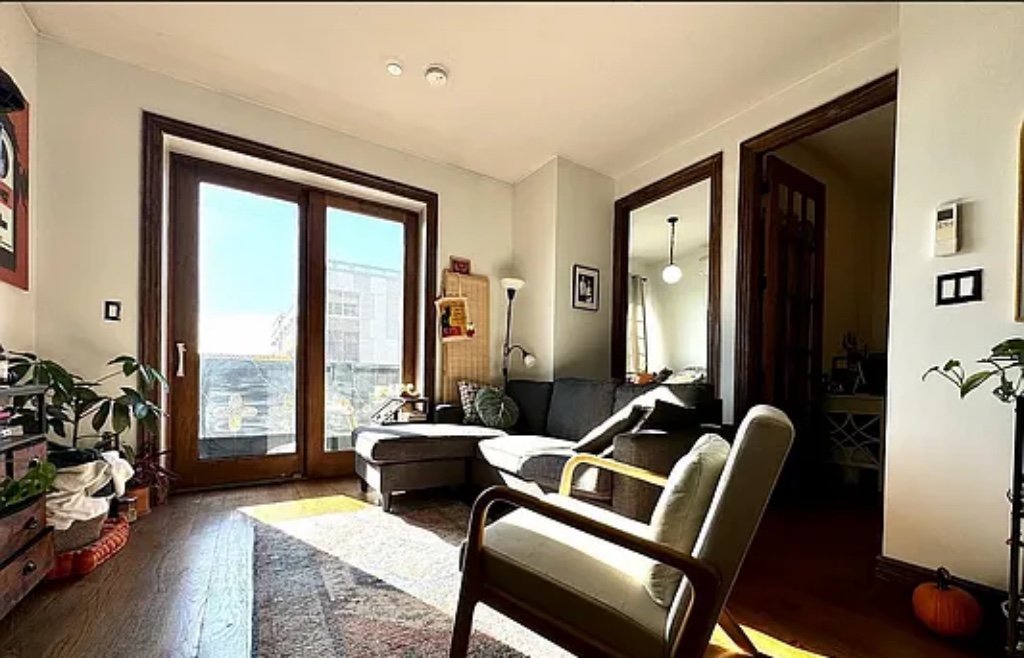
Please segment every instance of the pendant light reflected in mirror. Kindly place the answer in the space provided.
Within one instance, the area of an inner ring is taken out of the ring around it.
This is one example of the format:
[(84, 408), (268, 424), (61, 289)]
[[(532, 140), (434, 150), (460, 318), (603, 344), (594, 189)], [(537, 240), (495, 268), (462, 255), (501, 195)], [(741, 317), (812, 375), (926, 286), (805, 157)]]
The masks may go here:
[(669, 262), (662, 271), (662, 278), (664, 282), (671, 285), (679, 282), (682, 277), (682, 271), (680, 267), (674, 263), (674, 253), (675, 243), (676, 225), (679, 217), (673, 216), (667, 219), (670, 229), (670, 237)]

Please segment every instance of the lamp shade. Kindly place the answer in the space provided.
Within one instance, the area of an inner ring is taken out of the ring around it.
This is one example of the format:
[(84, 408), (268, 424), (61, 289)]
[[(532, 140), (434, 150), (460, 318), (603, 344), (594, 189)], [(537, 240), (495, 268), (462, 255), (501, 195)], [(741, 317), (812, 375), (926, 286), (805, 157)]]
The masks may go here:
[(533, 355), (528, 353), (523, 357), (524, 364), (527, 368), (531, 368), (535, 366), (537, 361), (536, 357)]
[(525, 285), (525, 281), (521, 279), (508, 277), (510, 278), (502, 278), (500, 282), (503, 289), (507, 290), (516, 291), (520, 290)]
[(662, 270), (662, 278), (665, 283), (670, 284), (678, 283), (682, 277), (682, 272), (681, 268), (673, 263), (671, 263)]

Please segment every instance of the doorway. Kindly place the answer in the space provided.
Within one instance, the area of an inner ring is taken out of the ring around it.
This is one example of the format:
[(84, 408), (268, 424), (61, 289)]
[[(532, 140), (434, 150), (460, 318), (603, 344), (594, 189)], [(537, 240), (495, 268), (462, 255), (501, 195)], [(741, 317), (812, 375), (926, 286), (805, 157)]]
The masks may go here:
[[(741, 145), (739, 297), (737, 332), (737, 419), (754, 404), (768, 403), (785, 410), (797, 428), (796, 438), (774, 498), (737, 585), (738, 599), (752, 602), (757, 591), (773, 591), (781, 600), (812, 601), (821, 608), (841, 607), (871, 618), (881, 606), (882, 591), (870, 588), (882, 540), (882, 495), (884, 486), (886, 375), (897, 83), (895, 73), (844, 96)], [(821, 635), (856, 642), (855, 633), (836, 624)], [(788, 625), (785, 606), (770, 609), (768, 625)]]
[(329, 477), (350, 474), (354, 469), (351, 435), (390, 396), (411, 382), (430, 400), (435, 387), (435, 311), (429, 300), (436, 285), (437, 195), (424, 190), (157, 115), (143, 115), (143, 181), (139, 358), (167, 372), (171, 391), (159, 401), (170, 412), (156, 443), (170, 454), (166, 464), (181, 477), (180, 488), (208, 487), (299, 477)]

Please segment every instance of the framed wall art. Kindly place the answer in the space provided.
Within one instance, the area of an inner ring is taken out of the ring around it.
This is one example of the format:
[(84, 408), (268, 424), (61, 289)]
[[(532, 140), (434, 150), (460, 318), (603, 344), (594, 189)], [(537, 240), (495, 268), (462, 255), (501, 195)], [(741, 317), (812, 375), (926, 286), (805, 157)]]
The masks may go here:
[(28, 264), (29, 142), (29, 108), (26, 102), (24, 109), (11, 112), (0, 112), (0, 281), (28, 291)]
[(599, 310), (600, 300), (599, 288), (600, 284), (599, 269), (577, 264), (573, 267), (572, 307), (577, 309), (595, 312)]

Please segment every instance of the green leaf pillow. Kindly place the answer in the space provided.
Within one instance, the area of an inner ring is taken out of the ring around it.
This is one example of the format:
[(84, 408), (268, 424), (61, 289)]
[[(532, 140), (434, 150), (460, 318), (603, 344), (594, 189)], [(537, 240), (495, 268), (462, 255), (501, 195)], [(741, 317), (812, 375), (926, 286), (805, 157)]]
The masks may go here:
[(476, 395), (474, 402), (474, 408), (485, 426), (504, 430), (513, 427), (517, 422), (519, 415), (519, 410), (515, 402), (500, 390), (495, 388), (482, 388)]

